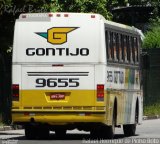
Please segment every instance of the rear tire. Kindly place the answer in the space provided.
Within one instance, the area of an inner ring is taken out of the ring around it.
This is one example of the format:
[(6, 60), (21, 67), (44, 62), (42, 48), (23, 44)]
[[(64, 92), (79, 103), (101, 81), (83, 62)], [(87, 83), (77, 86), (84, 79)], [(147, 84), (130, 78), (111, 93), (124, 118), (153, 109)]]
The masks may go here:
[(115, 134), (116, 119), (117, 114), (116, 109), (117, 111), (117, 106), (115, 102), (114, 106), (112, 120), (112, 125), (110, 126), (105, 126), (107, 125), (102, 126), (99, 133), (101, 134), (101, 138), (108, 139), (113, 139)]
[(36, 130), (35, 126), (31, 125), (27, 124), (29, 125), (25, 125), (25, 135), (26, 139), (31, 140), (36, 139)]
[(48, 127), (41, 125), (43, 126), (39, 126), (37, 130), (38, 130), (37, 133), (37, 138), (40, 139), (48, 139), (49, 137), (49, 131)]
[(91, 135), (91, 139), (98, 139), (99, 138), (99, 134), (98, 130), (91, 130), (90, 135)]
[(136, 126), (138, 122), (138, 100), (136, 103), (135, 116), (135, 124), (133, 124), (123, 125), (123, 129), (125, 137), (126, 136), (134, 136), (136, 133)]
[(101, 139), (113, 139), (115, 134), (115, 125), (109, 126), (103, 125), (103, 127), (102, 125), (98, 131), (94, 131), (96, 132), (91, 134), (93, 135), (94, 133), (94, 138), (98, 139), (96, 138)]
[(25, 126), (25, 134), (26, 138), (30, 140), (39, 139), (48, 139), (49, 137), (49, 130), (46, 126), (38, 125), (33, 125), (29, 124)]
[(104, 125), (106, 124), (101, 124), (101, 125), (92, 130), (91, 129), (90, 136), (91, 134), (91, 139), (113, 139), (115, 132), (115, 125), (109, 126)]
[(100, 139), (102, 136), (102, 131), (104, 127), (100, 125), (98, 125), (98, 126), (91, 130), (90, 133), (92, 139)]
[(127, 125), (123, 125), (123, 129), (125, 137), (126, 136), (134, 136), (136, 131), (136, 124), (131, 124)]
[(115, 125), (111, 125), (113, 126), (107, 126), (106, 131), (107, 129), (107, 134), (105, 138), (109, 139), (113, 139), (115, 134)]
[(58, 138), (62, 138), (66, 136), (66, 129), (63, 129), (59, 128), (61, 129), (56, 129), (55, 132), (56, 137)]

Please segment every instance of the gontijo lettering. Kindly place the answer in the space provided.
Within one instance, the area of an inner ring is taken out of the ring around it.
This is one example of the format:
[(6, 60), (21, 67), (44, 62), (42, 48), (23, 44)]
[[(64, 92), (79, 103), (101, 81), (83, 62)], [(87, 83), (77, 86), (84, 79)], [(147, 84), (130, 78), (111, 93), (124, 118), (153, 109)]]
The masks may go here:
[(27, 48), (26, 51), (26, 55), (29, 56), (36, 56), (34, 55), (39, 56), (79, 56), (77, 55), (84, 56), (88, 56), (89, 54), (89, 49), (87, 48), (75, 48), (70, 50), (69, 48)]

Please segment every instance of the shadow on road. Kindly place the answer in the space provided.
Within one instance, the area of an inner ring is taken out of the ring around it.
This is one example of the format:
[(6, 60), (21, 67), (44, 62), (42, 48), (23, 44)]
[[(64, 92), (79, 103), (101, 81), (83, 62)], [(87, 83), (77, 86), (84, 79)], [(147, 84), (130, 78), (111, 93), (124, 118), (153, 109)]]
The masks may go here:
[[(94, 139), (90, 137), (90, 134), (65, 134), (67, 135), (60, 138), (55, 136), (57, 135), (54, 134), (50, 134), (49, 138), (46, 140), (85, 140)], [(114, 138), (115, 139), (120, 139), (129, 138), (127, 137), (126, 137), (122, 134), (116, 134)], [(10, 138), (10, 140), (14, 139), (15, 140), (26, 140), (26, 138), (23, 134), (23, 136), (13, 137), (15, 138)], [(11, 134), (14, 135), (18, 135), (16, 134)], [(138, 136), (137, 134), (136, 136)]]

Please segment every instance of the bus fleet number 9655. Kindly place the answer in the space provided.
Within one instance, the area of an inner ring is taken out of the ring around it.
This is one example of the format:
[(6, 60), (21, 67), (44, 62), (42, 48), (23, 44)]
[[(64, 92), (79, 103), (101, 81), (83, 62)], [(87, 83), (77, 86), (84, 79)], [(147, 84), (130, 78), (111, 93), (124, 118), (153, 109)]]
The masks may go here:
[(80, 83), (79, 82), (79, 78), (46, 78), (48, 79), (44, 78), (37, 78), (35, 82), (36, 82), (36, 87), (79, 87)]

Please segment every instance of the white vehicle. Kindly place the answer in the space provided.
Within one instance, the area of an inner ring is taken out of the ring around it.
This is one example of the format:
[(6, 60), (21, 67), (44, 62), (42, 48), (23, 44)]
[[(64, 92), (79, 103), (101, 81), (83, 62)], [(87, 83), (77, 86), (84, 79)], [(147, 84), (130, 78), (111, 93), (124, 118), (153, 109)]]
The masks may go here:
[(57, 136), (61, 136), (65, 134), (66, 130), (76, 128), (80, 130), (91, 131), (91, 135), (104, 138), (113, 138), (115, 131), (115, 126), (123, 126), (125, 135), (135, 135), (136, 125), (142, 123), (142, 105), (143, 101), (142, 92), (140, 85), (140, 69), (139, 65), (140, 55), (140, 35), (136, 28), (131, 27), (105, 20), (101, 15), (97, 14), (69, 13), (35, 13), (27, 14), (22, 14), (16, 21), (15, 26), (13, 51), (12, 80), (13, 94), (12, 117), (13, 123), (24, 125), (25, 129), (25, 134), (28, 139), (32, 139), (38, 137), (44, 138), (48, 136), (50, 130), (55, 132)]

